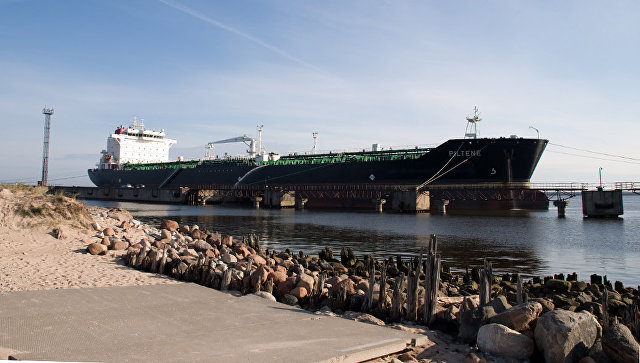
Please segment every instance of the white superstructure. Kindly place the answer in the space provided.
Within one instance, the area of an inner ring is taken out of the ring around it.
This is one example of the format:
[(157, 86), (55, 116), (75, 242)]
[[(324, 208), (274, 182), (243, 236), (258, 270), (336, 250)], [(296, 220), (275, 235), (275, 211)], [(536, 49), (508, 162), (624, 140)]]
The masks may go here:
[(107, 139), (107, 150), (102, 150), (102, 154), (98, 166), (102, 169), (110, 169), (117, 168), (121, 165), (127, 163), (139, 164), (142, 163), (152, 163), (165, 162), (169, 161), (169, 150), (172, 145), (176, 143), (176, 140), (165, 138), (164, 130), (159, 131), (145, 130), (141, 119), (139, 123), (135, 116), (130, 127), (119, 126)]

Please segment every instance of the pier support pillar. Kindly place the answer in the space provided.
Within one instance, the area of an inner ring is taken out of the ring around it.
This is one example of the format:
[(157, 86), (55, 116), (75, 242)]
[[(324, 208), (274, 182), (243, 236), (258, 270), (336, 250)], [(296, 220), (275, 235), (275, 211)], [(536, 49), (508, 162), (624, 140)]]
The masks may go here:
[(446, 207), (449, 203), (449, 200), (445, 199), (442, 199), (438, 200), (433, 200), (431, 201), (430, 212), (436, 214), (446, 214)]
[(566, 206), (570, 203), (567, 201), (557, 200), (553, 202), (553, 205), (557, 207), (558, 211), (558, 217), (561, 218), (565, 218), (566, 216)]
[(300, 197), (297, 196), (295, 199), (295, 208), (299, 210), (303, 210), (308, 200), (308, 198), (304, 198)]
[(382, 199), (374, 199), (373, 202), (375, 207), (375, 211), (379, 213), (382, 213), (383, 209), (383, 205), (386, 203), (386, 199)]
[(259, 209), (260, 207), (260, 202), (262, 202), (263, 198), (264, 197), (252, 197), (251, 200), (255, 209)]

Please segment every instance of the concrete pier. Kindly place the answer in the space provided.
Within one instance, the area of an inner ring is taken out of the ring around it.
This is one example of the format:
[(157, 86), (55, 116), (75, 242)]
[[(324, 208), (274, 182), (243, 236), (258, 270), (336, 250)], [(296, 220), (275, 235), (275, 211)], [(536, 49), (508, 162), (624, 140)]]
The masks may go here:
[(253, 197), (251, 199), (254, 209), (259, 209), (260, 207), (260, 203), (262, 202), (263, 198), (261, 197)]
[(446, 214), (446, 207), (449, 203), (449, 200), (445, 199), (438, 199), (434, 200), (430, 200), (430, 212), (434, 214)]
[(304, 198), (299, 196), (296, 196), (295, 199), (295, 208), (298, 210), (302, 210), (305, 208), (305, 204), (308, 202), (308, 198)]
[(599, 188), (599, 190), (593, 191), (583, 191), (582, 194), (583, 216), (591, 218), (615, 218), (623, 214), (623, 207), (622, 190), (615, 190), (605, 191)]
[(428, 211), (430, 208), (429, 192), (420, 192), (413, 190), (415, 191), (399, 191), (391, 193), (391, 207), (393, 211), (412, 212), (421, 212)]
[(566, 208), (569, 203), (568, 201), (558, 200), (557, 200), (553, 202), (553, 205), (557, 207), (558, 213), (558, 217), (561, 218), (565, 218), (566, 214)]
[(374, 199), (373, 201), (375, 209), (376, 212), (381, 213), (383, 212), (383, 206), (386, 202), (386, 199), (382, 199), (382, 198), (380, 199)]
[(296, 202), (295, 201), (295, 192), (291, 191), (273, 190), (269, 189), (264, 191), (264, 206), (272, 208), (281, 208), (294, 207)]

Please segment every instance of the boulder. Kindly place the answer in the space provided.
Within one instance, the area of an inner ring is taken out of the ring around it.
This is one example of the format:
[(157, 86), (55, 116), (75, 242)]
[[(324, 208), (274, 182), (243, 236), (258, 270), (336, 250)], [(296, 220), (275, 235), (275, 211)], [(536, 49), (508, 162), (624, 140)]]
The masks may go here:
[(277, 291), (281, 294), (279, 295), (284, 295), (289, 294), (289, 293), (295, 286), (295, 278), (287, 278), (286, 280), (282, 282), (277, 285)]
[(500, 324), (491, 323), (483, 326), (478, 330), (477, 340), (478, 348), (482, 351), (492, 354), (513, 358), (519, 360), (526, 360), (531, 356), (534, 350), (534, 341), (525, 335)]
[(98, 232), (101, 232), (102, 230), (102, 229), (99, 223), (95, 222), (93, 222), (92, 225), (93, 229)]
[(553, 311), (555, 309), (555, 305), (553, 303), (550, 299), (543, 298), (540, 298), (532, 300), (540, 303), (543, 309), (541, 314), (543, 314), (549, 311)]
[(636, 363), (640, 361), (640, 357), (639, 346), (632, 333), (628, 327), (617, 322), (617, 320), (610, 325), (608, 330), (603, 334), (602, 341), (602, 347), (607, 356), (614, 362), (629, 363)]
[(226, 253), (221, 256), (222, 261), (227, 264), (232, 263), (234, 263), (238, 261), (236, 257), (234, 255), (227, 253)]
[(286, 294), (282, 297), (281, 301), (282, 303), (293, 306), (294, 304), (295, 306), (298, 302), (298, 299), (294, 296), (290, 294)]
[(271, 294), (265, 291), (260, 291), (255, 293), (255, 295), (256, 295), (267, 300), (269, 300), (275, 302), (276, 302), (276, 298)]
[(568, 281), (556, 279), (550, 279), (545, 282), (545, 287), (546, 287), (552, 290), (560, 292), (567, 292), (571, 290), (571, 285), (572, 283)]
[(260, 265), (266, 265), (267, 263), (267, 262), (264, 258), (259, 255), (255, 254), (251, 254), (250, 256), (255, 264)]
[(108, 249), (106, 245), (97, 243), (92, 243), (87, 246), (87, 250), (90, 254), (95, 255), (104, 254)]
[(331, 293), (335, 294), (339, 292), (343, 287), (344, 286), (345, 287), (347, 291), (347, 295), (354, 295), (356, 292), (355, 288), (355, 284), (352, 280), (347, 278), (347, 279), (342, 280), (336, 284), (332, 286)]
[(287, 276), (285, 272), (279, 271), (274, 271), (269, 273), (268, 278), (274, 279), (273, 280), (275, 285), (277, 286), (278, 284), (287, 280)]
[(162, 229), (161, 231), (160, 238), (162, 240), (170, 240), (172, 239), (172, 235), (170, 230), (166, 229)]
[(289, 294), (294, 296), (298, 299), (301, 299), (307, 296), (308, 292), (305, 287), (296, 287), (292, 289)]
[(179, 225), (176, 221), (170, 220), (166, 219), (168, 220), (162, 220), (159, 227), (161, 229), (166, 229), (172, 232), (178, 231)]
[(383, 320), (380, 319), (372, 315), (364, 313), (363, 313), (354, 319), (354, 320), (375, 325), (384, 326), (386, 325)]
[(112, 250), (124, 250), (128, 248), (129, 247), (129, 243), (128, 242), (116, 240), (117, 241), (112, 241), (110, 246)]
[(106, 227), (103, 231), (104, 236), (108, 237), (113, 236), (115, 235), (115, 231), (110, 227)]
[(542, 305), (537, 302), (528, 302), (523, 304), (517, 305), (491, 318), (489, 322), (494, 323), (501, 324), (514, 330), (519, 331), (525, 330), (529, 327), (529, 323), (536, 319), (542, 311)]
[(494, 299), (490, 301), (487, 305), (493, 307), (494, 310), (496, 314), (499, 314), (513, 307), (509, 304), (506, 297), (503, 295), (497, 295)]
[(298, 280), (296, 286), (297, 287), (303, 287), (305, 288), (307, 292), (312, 292), (315, 281), (313, 277), (303, 273), (303, 274), (298, 275)]
[(267, 267), (263, 266), (261, 266), (251, 273), (251, 282), (252, 286), (260, 285), (266, 282), (269, 274), (270, 272)]
[(199, 252), (203, 252), (213, 248), (210, 244), (202, 240), (195, 240), (191, 245), (192, 248)]
[(130, 228), (130, 224), (129, 222), (125, 220), (126, 221), (122, 221), (121, 225), (120, 223), (120, 228), (124, 230), (128, 230)]
[(198, 257), (198, 253), (193, 249), (189, 248), (182, 251), (182, 256), (184, 256), (196, 258)]
[(564, 310), (555, 310), (544, 314), (538, 318), (535, 330), (535, 341), (538, 349), (542, 351), (545, 361), (550, 363), (559, 362), (575, 362), (588, 355), (590, 349), (601, 335), (602, 329), (593, 314), (585, 311), (576, 313)]

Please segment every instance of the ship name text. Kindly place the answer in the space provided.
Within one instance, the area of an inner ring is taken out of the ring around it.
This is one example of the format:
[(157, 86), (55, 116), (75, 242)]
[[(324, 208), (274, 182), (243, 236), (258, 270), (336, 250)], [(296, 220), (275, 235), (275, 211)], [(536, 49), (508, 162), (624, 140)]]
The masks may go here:
[(451, 157), (455, 156), (456, 157), (468, 157), (481, 156), (481, 150), (459, 150), (457, 151), (449, 151), (449, 156)]

